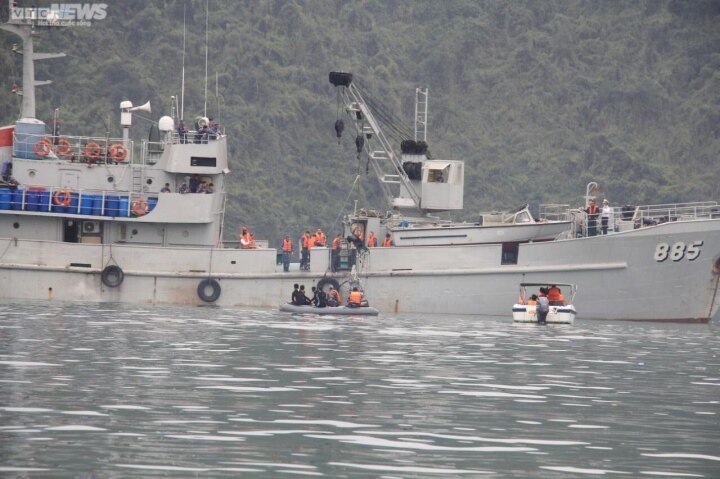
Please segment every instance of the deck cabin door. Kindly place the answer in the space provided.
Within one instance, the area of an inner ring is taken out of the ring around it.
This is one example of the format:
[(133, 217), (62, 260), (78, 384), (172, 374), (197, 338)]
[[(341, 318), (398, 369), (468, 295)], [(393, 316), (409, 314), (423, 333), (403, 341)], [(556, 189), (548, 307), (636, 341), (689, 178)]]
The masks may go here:
[(77, 191), (79, 186), (79, 176), (80, 172), (76, 170), (66, 170), (61, 172), (61, 180), (60, 184), (61, 188), (68, 189), (72, 191)]

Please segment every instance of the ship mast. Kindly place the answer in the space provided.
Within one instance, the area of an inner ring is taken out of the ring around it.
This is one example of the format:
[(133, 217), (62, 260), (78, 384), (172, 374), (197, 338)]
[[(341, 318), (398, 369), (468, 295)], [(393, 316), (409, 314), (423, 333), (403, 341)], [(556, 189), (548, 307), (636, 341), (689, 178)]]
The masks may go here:
[[(34, 61), (64, 57), (65, 53), (34, 53), (33, 36), (36, 32), (37, 9), (20, 9), (13, 6), (13, 1), (9, 0), (10, 19), (4, 24), (0, 24), (0, 29), (13, 33), (22, 39), (22, 49), (14, 48), (15, 52), (23, 56), (23, 72), (22, 91), (17, 93), (23, 96), (21, 118), (36, 119), (35, 87), (51, 84), (51, 80), (39, 81), (35, 80), (34, 69)], [(15, 18), (14, 14), (18, 11), (22, 12), (21, 18)]]

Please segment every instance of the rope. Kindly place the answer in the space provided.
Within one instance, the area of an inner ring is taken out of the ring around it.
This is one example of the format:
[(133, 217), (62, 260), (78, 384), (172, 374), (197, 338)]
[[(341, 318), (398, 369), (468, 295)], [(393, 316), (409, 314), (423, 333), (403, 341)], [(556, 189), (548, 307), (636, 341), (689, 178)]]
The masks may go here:
[(354, 187), (358, 182), (360, 178), (360, 175), (357, 175), (352, 185), (346, 198), (340, 206), (340, 210), (336, 218), (329, 229), (326, 230), (329, 232), (334, 231), (334, 229), (342, 215), (345, 206), (353, 192)]

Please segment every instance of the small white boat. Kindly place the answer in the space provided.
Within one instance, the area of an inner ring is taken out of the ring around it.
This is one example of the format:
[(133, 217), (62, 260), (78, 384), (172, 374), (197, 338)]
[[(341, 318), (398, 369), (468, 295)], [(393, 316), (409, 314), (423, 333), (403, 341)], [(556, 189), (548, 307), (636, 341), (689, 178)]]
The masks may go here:
[(546, 320), (547, 324), (573, 324), (576, 314), (576, 310), (574, 306), (574, 300), (577, 290), (577, 285), (570, 283), (546, 283), (521, 283), (518, 301), (512, 308), (514, 322), (538, 323), (536, 304), (527, 304), (530, 297), (527, 293), (528, 288), (539, 290), (541, 287), (550, 289), (553, 285), (559, 288), (565, 288), (569, 293), (569, 299), (563, 301), (564, 305), (551, 302)]
[(287, 312), (299, 314), (335, 315), (350, 315), (377, 316), (380, 312), (375, 308), (367, 306), (355, 307), (346, 306), (326, 307), (317, 307), (310, 305), (294, 305), (290, 303), (285, 303), (280, 306), (279, 310), (282, 312)]

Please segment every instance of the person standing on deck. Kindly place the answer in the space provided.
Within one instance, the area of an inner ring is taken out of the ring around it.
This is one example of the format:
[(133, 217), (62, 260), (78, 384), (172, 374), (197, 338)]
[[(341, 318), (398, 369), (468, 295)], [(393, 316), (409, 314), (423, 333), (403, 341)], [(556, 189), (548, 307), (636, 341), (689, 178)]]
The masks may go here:
[(311, 249), (315, 239), (310, 233), (309, 230), (306, 230), (302, 238), (301, 253), (301, 269), (305, 270), (309, 270), (310, 266), (310, 249)]
[(372, 230), (369, 234), (367, 241), (367, 246), (370, 247), (377, 247), (377, 238)]
[(599, 209), (594, 199), (591, 199), (585, 211), (587, 215), (587, 236), (596, 236), (597, 232), (597, 220), (599, 212)]
[(336, 237), (332, 240), (331, 261), (331, 268), (333, 272), (339, 271), (340, 266), (340, 257), (342, 245), (342, 237), (341, 233), (337, 233)]
[(326, 246), (326, 237), (322, 230), (318, 228), (315, 235), (315, 241), (314, 246), (319, 246), (323, 247)]
[(607, 199), (603, 199), (601, 210), (601, 226), (603, 235), (608, 235), (608, 228), (611, 210), (609, 203)]
[(393, 246), (393, 244), (390, 233), (387, 233), (382, 245), (384, 247), (389, 247)]
[(282, 250), (283, 266), (284, 272), (288, 272), (289, 270), (290, 259), (293, 252), (293, 244), (288, 235), (286, 235), (282, 245)]

